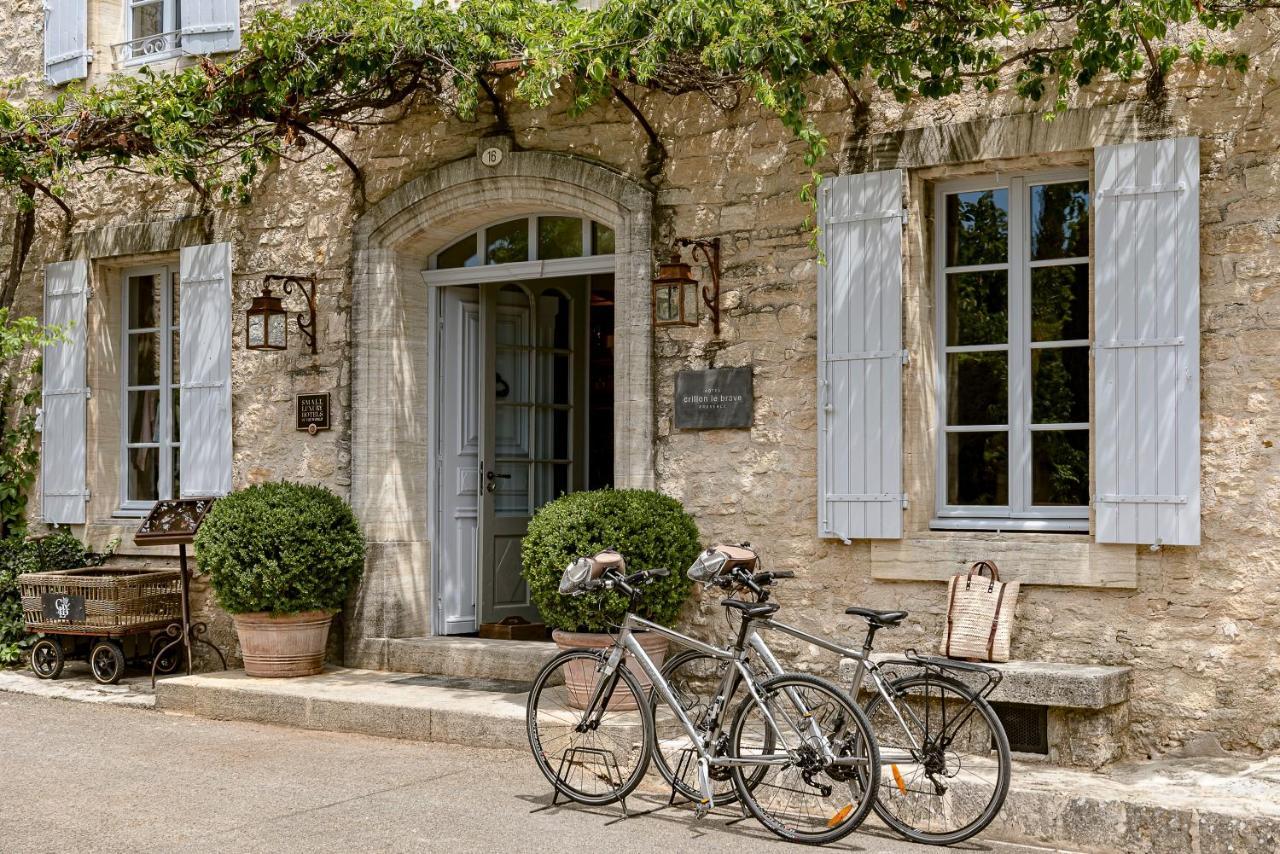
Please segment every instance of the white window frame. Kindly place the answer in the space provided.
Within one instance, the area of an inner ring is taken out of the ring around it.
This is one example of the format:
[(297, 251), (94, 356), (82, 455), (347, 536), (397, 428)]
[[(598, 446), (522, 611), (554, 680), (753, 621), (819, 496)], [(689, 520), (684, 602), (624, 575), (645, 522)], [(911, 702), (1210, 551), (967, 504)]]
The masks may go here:
[[(151, 265), (124, 270), (121, 274), (120, 373), (120, 475), (118, 516), (143, 516), (153, 508), (155, 501), (131, 499), (129, 495), (129, 453), (130, 449), (154, 447), (167, 453), (159, 453), (159, 482), (157, 486), (158, 501), (179, 497), (170, 493), (173, 482), (173, 462), (180, 449), (180, 441), (174, 441), (175, 426), (172, 422), (174, 396), (179, 394), (179, 377), (172, 377), (173, 358), (172, 345), (174, 336), (180, 334), (180, 324), (174, 325), (173, 284), (179, 270), (174, 265)], [(131, 333), (158, 333), (160, 340), (160, 373), (158, 386), (131, 386), (129, 380), (129, 338)], [(161, 290), (159, 326), (134, 328), (129, 325), (130, 299), (129, 278), (149, 275), (160, 276), (163, 283)], [(129, 433), (129, 392), (153, 389), (160, 391), (157, 418), (157, 442), (131, 443)]]
[[(486, 283), (498, 278), (510, 281), (556, 276), (571, 276), (614, 272), (616, 265), (614, 254), (593, 255), (592, 218), (578, 213), (559, 211), (542, 211), (527, 216), (529, 260), (502, 264), (480, 264), (470, 267), (438, 269), (437, 261), (440, 254), (467, 239), (475, 240), (478, 255), (482, 253), (481, 241), (486, 228), (520, 219), (520, 216), (501, 217), (453, 240), (430, 257), (424, 277), (429, 286), (447, 286)], [(581, 221), (583, 254), (577, 257), (541, 260), (537, 256), (537, 222), (540, 217), (575, 218)], [(602, 223), (601, 227), (612, 228)], [(617, 237), (615, 232), (615, 250)]]
[[(180, 25), (181, 0), (123, 0), (122, 48), (129, 53), (118, 61), (122, 67), (138, 67), (172, 58), (181, 54)], [(134, 34), (132, 29), (133, 11), (136, 7), (157, 4), (163, 7), (161, 32), (152, 36), (141, 37)], [(136, 38), (167, 38), (170, 44), (164, 51), (134, 56), (129, 46)]]
[[(933, 276), (936, 311), (934, 339), (936, 344), (934, 421), (937, 444), (935, 479), (935, 515), (930, 528), (960, 530), (1088, 532), (1090, 507), (1036, 506), (1032, 504), (1031, 431), (1036, 430), (1086, 429), (1090, 435), (1090, 490), (1092, 496), (1093, 426), (1091, 422), (1031, 426), (1030, 349), (1053, 348), (1071, 345), (1091, 345), (1091, 339), (1032, 343), (1030, 339), (1030, 272), (1033, 268), (1084, 263), (1089, 265), (1089, 303), (1093, 301), (1093, 241), (1092, 237), (1093, 185), (1088, 169), (1066, 169), (1050, 171), (993, 175), (938, 183), (934, 192)], [(1007, 189), (1009, 201), (1009, 245), (1006, 261), (999, 263), (950, 267), (946, 265), (946, 196), (952, 193)], [(1030, 186), (1089, 181), (1091, 228), (1090, 257), (1030, 261)], [(1009, 329), (1005, 345), (950, 346), (946, 345), (947, 273), (1008, 271)], [(947, 434), (984, 431), (1007, 430), (1009, 467), (1008, 506), (951, 505), (947, 503)], [(1008, 424), (948, 426), (946, 422), (946, 362), (948, 353), (1008, 351)]]

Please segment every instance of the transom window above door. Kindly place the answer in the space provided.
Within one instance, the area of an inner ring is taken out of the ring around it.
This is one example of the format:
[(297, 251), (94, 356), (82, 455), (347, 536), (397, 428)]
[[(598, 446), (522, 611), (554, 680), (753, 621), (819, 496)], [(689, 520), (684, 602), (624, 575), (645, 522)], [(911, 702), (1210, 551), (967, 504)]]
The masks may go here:
[(508, 220), (492, 224), (469, 234), (436, 254), (431, 260), (431, 269), (444, 270), (539, 261), (551, 261), (608, 256), (614, 253), (615, 236), (611, 228), (593, 220), (560, 214), (544, 214)]
[(1057, 173), (957, 182), (938, 187), (935, 243), (938, 304), (938, 442), (936, 527), (1047, 530), (1087, 530), (1090, 495), (1090, 247), (1090, 189), (1087, 173)]

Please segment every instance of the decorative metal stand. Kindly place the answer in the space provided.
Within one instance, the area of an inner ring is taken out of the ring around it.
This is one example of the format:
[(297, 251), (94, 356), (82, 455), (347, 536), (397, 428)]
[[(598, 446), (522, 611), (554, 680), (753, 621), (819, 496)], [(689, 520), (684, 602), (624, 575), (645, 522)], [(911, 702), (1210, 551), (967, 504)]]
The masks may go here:
[(190, 574), (187, 557), (187, 547), (193, 540), (214, 498), (190, 498), (158, 502), (134, 536), (135, 544), (140, 546), (177, 545), (179, 549), (181, 580), (181, 623), (172, 623), (165, 628), (165, 634), (174, 638), (153, 655), (151, 675), (154, 689), (158, 663), (181, 645), (188, 676), (193, 672), (192, 646), (197, 642), (206, 645), (218, 655), (223, 670), (227, 669), (225, 657), (219, 648), (203, 636), (208, 632), (205, 622), (192, 622), (189, 602)]

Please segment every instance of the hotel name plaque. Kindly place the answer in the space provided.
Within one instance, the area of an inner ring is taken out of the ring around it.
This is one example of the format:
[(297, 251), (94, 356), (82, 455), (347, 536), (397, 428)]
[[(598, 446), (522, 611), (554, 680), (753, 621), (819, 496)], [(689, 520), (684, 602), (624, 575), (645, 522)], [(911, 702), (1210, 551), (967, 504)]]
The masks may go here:
[(319, 431), (331, 429), (330, 416), (330, 393), (300, 394), (296, 396), (296, 429), (314, 435)]
[(704, 429), (749, 428), (752, 422), (754, 399), (752, 366), (677, 372), (674, 404), (675, 426), (679, 429)]

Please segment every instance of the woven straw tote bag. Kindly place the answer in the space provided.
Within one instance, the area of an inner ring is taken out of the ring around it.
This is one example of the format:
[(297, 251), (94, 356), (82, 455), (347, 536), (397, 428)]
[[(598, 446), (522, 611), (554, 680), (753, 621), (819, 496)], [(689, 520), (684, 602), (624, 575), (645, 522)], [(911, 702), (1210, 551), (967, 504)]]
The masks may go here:
[(1008, 662), (1010, 654), (1010, 645), (1015, 606), (1021, 582), (1000, 582), (998, 569), (993, 561), (983, 560), (974, 563), (968, 572), (952, 576), (949, 582), (947, 620), (941, 651), (946, 657), (995, 662)]

